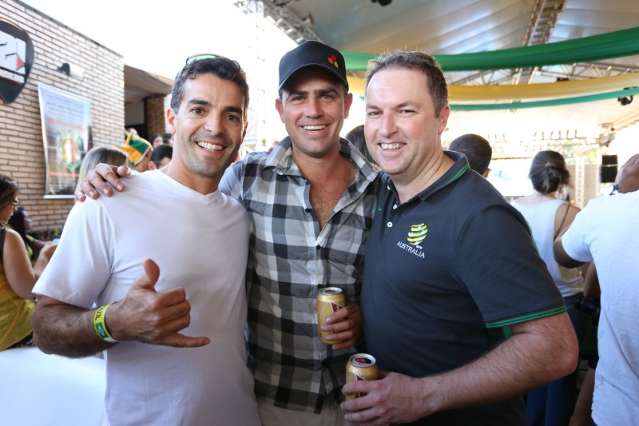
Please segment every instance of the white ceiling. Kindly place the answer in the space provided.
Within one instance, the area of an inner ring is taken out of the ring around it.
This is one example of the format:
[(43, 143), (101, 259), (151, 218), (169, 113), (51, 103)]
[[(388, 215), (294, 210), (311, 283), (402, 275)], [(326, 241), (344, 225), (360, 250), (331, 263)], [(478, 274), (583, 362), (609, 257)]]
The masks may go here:
[[(342, 50), (375, 53), (399, 49), (417, 49), (433, 54), (457, 54), (519, 47), (546, 42), (554, 42), (600, 34), (639, 26), (639, 0), (394, 0), (387, 6), (368, 0), (262, 0), (265, 14), (271, 16), (288, 35), (298, 42), (305, 38), (317, 38)], [(558, 76), (579, 79), (616, 75), (639, 70), (639, 55), (620, 58), (613, 58), (595, 63), (544, 67), (531, 70), (504, 70), (477, 72), (446, 72), (449, 83), (462, 84), (523, 84), (555, 81)], [(543, 108), (518, 115), (538, 118), (544, 115), (556, 117), (565, 116), (564, 122), (576, 125), (583, 120), (602, 127), (607, 123), (618, 123), (627, 126), (639, 121), (639, 98), (630, 105), (623, 107), (615, 100), (553, 108)], [(458, 117), (499, 116), (494, 111), (480, 114), (464, 113)], [(522, 79), (520, 74), (527, 71), (530, 77)], [(240, 5), (254, 0), (236, 1)]]
[[(293, 38), (314, 35), (325, 42), (342, 50), (375, 53), (399, 49), (411, 49), (422, 50), (432, 54), (456, 54), (512, 48), (535, 44), (540, 41), (554, 42), (600, 34), (627, 28), (639, 26), (639, 0), (395, 0), (385, 7), (370, 0), (264, 0), (266, 14), (272, 15)], [(602, 67), (608, 76), (639, 69), (639, 55), (630, 57), (605, 60), (605, 64), (622, 64), (628, 68), (612, 69)], [(546, 67), (554, 73), (570, 74), (570, 70), (556, 67)], [(456, 73), (450, 76), (454, 81), (472, 73)], [(290, 31), (302, 27), (310, 32)], [(534, 39), (535, 32), (544, 39)], [(537, 70), (537, 79), (544, 73)], [(294, 19), (278, 19), (283, 16)], [(583, 78), (583, 69), (579, 69), (580, 74)]]

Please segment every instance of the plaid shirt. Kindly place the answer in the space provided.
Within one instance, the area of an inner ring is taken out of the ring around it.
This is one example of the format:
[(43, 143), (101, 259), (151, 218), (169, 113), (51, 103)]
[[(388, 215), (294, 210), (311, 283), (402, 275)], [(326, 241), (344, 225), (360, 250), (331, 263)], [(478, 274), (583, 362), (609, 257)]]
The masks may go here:
[(374, 211), (377, 172), (348, 141), (341, 140), (340, 154), (351, 160), (358, 170), (356, 178), (338, 201), (328, 222), (321, 228), (310, 203), (310, 184), (293, 161), (290, 138), (286, 138), (269, 152), (252, 154), (230, 166), (220, 184), (220, 190), (240, 200), (251, 215), (253, 224), (247, 268), (249, 364), (254, 372), (256, 396), (274, 400), (274, 405), (290, 409), (320, 412), (325, 397), (332, 395), (339, 398), (345, 375), (345, 364), (352, 350), (334, 351), (319, 339), (315, 309), (315, 303), (319, 288), (336, 285), (345, 291), (348, 303), (359, 303), (366, 231), (370, 228)]

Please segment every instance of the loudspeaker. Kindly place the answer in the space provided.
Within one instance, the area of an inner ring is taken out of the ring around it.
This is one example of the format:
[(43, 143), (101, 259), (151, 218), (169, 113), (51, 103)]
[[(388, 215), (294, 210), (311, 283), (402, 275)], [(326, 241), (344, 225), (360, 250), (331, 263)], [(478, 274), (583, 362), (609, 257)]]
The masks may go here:
[(617, 174), (618, 168), (618, 164), (617, 155), (602, 155), (601, 159), (600, 176), (600, 183), (614, 183)]

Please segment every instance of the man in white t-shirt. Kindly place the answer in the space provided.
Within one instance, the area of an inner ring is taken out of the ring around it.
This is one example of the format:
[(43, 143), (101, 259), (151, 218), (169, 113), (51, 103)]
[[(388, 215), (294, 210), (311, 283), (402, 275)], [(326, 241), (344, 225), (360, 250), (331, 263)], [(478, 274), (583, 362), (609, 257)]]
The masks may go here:
[(570, 267), (593, 261), (596, 266), (601, 290), (601, 312), (598, 331), (598, 343), (599, 361), (596, 369), (595, 388), (592, 410), (593, 421), (602, 426), (635, 424), (639, 415), (639, 335), (636, 330), (639, 319), (637, 308), (639, 304), (639, 240), (635, 234), (639, 226), (639, 171), (639, 154), (632, 157), (621, 170), (621, 177), (618, 183), (620, 193), (591, 200), (585, 208), (578, 214), (568, 230), (555, 244), (555, 257), (558, 263)]
[(127, 192), (116, 198), (105, 198), (75, 206), (69, 216), (56, 255), (34, 288), (40, 299), (33, 319), (35, 343), (45, 352), (79, 358), (107, 350), (107, 376), (106, 409), (110, 425), (259, 425), (253, 390), (253, 379), (247, 367), (243, 335), (247, 309), (244, 284), (250, 228), (248, 215), (238, 202), (217, 190), (220, 177), (236, 155), (246, 130), (248, 88), (244, 73), (235, 61), (211, 55), (190, 58), (176, 79), (167, 120), (175, 134), (174, 157), (165, 170), (149, 172), (132, 177)]

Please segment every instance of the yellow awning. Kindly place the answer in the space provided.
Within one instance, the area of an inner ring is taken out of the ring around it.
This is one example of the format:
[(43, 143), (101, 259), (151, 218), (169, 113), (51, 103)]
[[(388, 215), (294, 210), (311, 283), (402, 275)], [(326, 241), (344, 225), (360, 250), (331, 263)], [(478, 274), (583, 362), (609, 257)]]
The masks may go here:
[[(453, 85), (448, 86), (450, 102), (471, 101), (494, 101), (499, 100), (552, 98), (578, 95), (616, 90), (639, 85), (639, 72), (635, 73), (629, 73), (617, 76), (583, 80), (566, 81), (551, 83), (520, 85), (483, 85), (479, 86)], [(363, 96), (365, 84), (365, 79), (355, 76), (349, 76), (348, 79), (351, 92)]]

